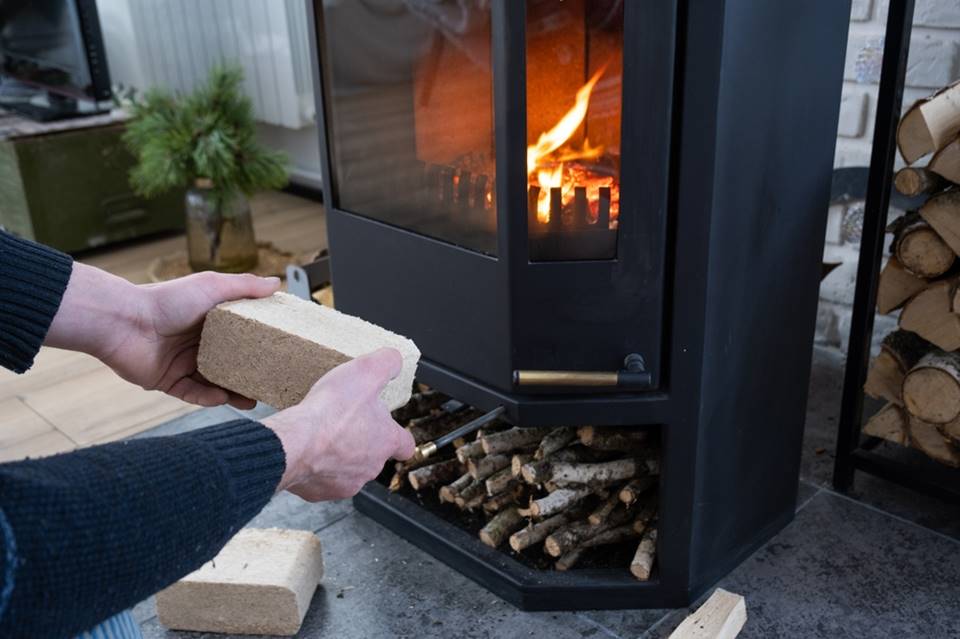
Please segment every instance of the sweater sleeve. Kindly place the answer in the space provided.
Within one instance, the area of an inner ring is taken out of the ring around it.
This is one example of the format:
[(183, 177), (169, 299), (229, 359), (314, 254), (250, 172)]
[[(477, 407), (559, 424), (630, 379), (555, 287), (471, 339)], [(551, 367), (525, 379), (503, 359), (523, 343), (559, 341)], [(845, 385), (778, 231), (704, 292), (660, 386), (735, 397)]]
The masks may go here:
[(20, 374), (30, 368), (58, 309), (72, 272), (72, 259), (67, 255), (48, 247), (15, 237), (0, 230), (0, 365)]
[(273, 432), (257, 422), (239, 420), (181, 435), (118, 442), (36, 460), (0, 464), (0, 636), (41, 638), (73, 636), (150, 596), (210, 560), (234, 533), (263, 508), (274, 492), (285, 467), (282, 445)]

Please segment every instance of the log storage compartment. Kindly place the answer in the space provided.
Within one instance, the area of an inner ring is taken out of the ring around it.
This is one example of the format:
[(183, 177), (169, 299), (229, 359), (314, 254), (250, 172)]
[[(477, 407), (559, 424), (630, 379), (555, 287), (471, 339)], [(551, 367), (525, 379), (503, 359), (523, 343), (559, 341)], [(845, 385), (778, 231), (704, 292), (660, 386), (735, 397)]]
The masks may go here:
[[(606, 428), (593, 426), (550, 428), (517, 428), (503, 421), (493, 421), (432, 457), (388, 464), (378, 482), (391, 493), (413, 502), (446, 524), (465, 530), (472, 538), (463, 541), (479, 551), (478, 543), (507, 554), (512, 560), (499, 559), (502, 566), (514, 570), (518, 581), (532, 571), (567, 571), (575, 568), (604, 569), (624, 580), (629, 575), (644, 583), (652, 579), (656, 552), (658, 490), (660, 469), (659, 433), (657, 428)], [(423, 390), (393, 415), (405, 424), (418, 444), (431, 440), (477, 417), (479, 412), (432, 390)], [(553, 573), (540, 573), (537, 579), (542, 582), (545, 577), (564, 578)]]
[[(500, 420), (438, 452), (429, 465), (388, 469), (356, 497), (357, 508), (524, 609), (632, 608), (686, 605), (793, 518), (849, 5), (831, 0), (793, 3), (585, 0), (398, 1), (393, 4), (314, 1), (311, 21), (332, 274), (338, 308), (413, 339), (422, 352), (416, 380), (481, 414), (500, 409)], [(930, 274), (954, 267), (925, 219), (915, 219), (901, 231), (901, 258)], [(409, 414), (399, 414), (423, 442), (430, 414)], [(622, 448), (600, 451), (605, 436)]]

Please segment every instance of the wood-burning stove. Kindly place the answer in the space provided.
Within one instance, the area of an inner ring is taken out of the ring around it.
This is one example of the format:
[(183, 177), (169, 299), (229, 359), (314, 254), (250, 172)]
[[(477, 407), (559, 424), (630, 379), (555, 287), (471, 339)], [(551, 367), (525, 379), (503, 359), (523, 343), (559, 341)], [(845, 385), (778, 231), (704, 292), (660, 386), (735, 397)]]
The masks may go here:
[(313, 3), (315, 69), (331, 260), (337, 307), (414, 338), (424, 354), (417, 379), (484, 410), (503, 406), (509, 421), (520, 426), (607, 425), (656, 426), (662, 443), (658, 572), (649, 583), (632, 582), (626, 571), (534, 572), (420, 509), (416, 504), (371, 484), (357, 499), (357, 507), (518, 605), (532, 609), (645, 607), (686, 604), (793, 518), (822, 246), (837, 121), (849, 2), (822, 0), (801, 3), (592, 0), (366, 1)]

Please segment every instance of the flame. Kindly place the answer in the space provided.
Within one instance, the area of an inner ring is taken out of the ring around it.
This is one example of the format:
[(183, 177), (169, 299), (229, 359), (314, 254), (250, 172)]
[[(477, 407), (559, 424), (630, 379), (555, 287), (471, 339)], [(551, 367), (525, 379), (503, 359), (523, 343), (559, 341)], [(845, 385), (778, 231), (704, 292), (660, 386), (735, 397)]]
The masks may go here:
[[(536, 143), (528, 146), (527, 155), (528, 184), (541, 187), (537, 204), (537, 220), (546, 224), (550, 219), (550, 188), (561, 187), (561, 204), (567, 204), (573, 199), (575, 186), (579, 185), (589, 187), (616, 186), (612, 177), (591, 175), (578, 166), (569, 163), (579, 160), (591, 160), (599, 158), (604, 152), (604, 146), (592, 146), (586, 138), (580, 148), (565, 146), (584, 121), (593, 89), (607, 68), (605, 64), (576, 93), (574, 104), (551, 129), (540, 134)], [(591, 198), (592, 193), (588, 192), (588, 200), (594, 217), (598, 206), (596, 198)], [(615, 218), (615, 206), (611, 201), (611, 219)]]
[[(534, 171), (542, 159), (562, 146), (576, 131), (582, 123), (586, 116), (590, 97), (594, 87), (605, 70), (604, 66), (596, 72), (590, 80), (577, 91), (574, 106), (548, 131), (541, 134), (535, 144), (528, 146), (527, 155), (528, 175)], [(602, 153), (602, 147), (599, 148)]]

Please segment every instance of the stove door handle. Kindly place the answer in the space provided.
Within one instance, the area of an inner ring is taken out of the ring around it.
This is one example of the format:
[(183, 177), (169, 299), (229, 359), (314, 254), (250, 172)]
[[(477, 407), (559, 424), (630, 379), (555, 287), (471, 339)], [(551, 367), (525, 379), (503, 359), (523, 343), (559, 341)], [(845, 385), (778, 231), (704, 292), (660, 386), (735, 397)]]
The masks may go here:
[(652, 374), (646, 369), (643, 357), (637, 353), (631, 353), (624, 358), (624, 368), (618, 371), (581, 371), (559, 370), (514, 370), (513, 381), (515, 386), (588, 387), (617, 387), (631, 389), (648, 389), (652, 387)]

